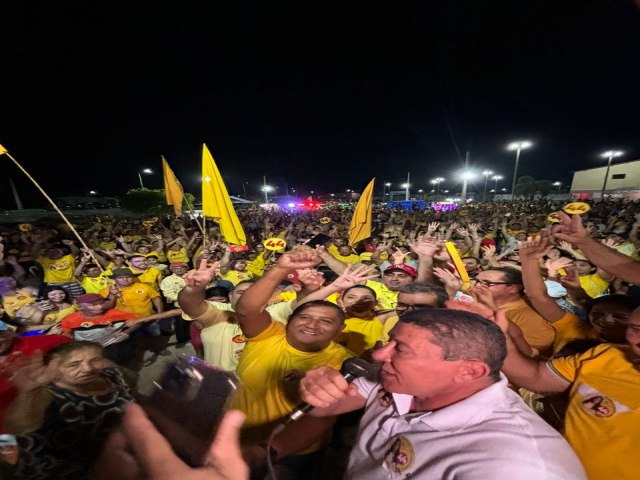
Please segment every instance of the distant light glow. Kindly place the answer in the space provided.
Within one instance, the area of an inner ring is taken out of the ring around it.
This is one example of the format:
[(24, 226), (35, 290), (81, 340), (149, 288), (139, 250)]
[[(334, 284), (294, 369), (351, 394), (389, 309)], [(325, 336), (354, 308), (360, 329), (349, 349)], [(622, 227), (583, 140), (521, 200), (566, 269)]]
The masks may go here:
[(496, 175), (491, 178), (491, 179), (495, 181), (502, 180), (503, 178), (504, 177), (500, 175)]
[(612, 150), (604, 152), (601, 154), (602, 158), (615, 158), (620, 156), (623, 155), (624, 152), (615, 150)]
[(291, 202), (286, 205), (290, 208), (294, 208), (296, 206), (295, 203)]
[(482, 175), (487, 176), (492, 175), (493, 173), (493, 172), (489, 170), (486, 170), (482, 172)]
[(202, 177), (202, 181), (206, 182), (210, 182), (211, 181), (211, 177), (207, 176), (206, 177)]
[(401, 187), (406, 189), (407, 188), (411, 187), (410, 186), (410, 184), (408, 183), (404, 183), (400, 185), (402, 186)]
[(269, 185), (265, 185), (261, 187), (261, 190), (264, 192), (270, 192), (274, 190), (274, 187), (273, 187)]
[(151, 169), (147, 168), (146, 168), (142, 170), (142, 173), (151, 174), (154, 172)]
[(508, 150), (521, 150), (529, 148), (533, 146), (533, 143), (529, 141), (517, 141), (509, 144), (507, 147)]
[(461, 178), (464, 180), (470, 180), (474, 178), (475, 176), (474, 172), (466, 171), (461, 173)]

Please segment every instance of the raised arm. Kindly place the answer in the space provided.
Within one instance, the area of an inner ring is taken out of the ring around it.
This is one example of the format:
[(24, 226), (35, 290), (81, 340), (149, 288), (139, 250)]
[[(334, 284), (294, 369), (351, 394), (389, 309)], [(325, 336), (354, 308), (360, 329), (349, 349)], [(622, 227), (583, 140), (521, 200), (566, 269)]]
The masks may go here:
[(581, 217), (578, 214), (571, 217), (561, 212), (558, 215), (561, 220), (560, 225), (553, 226), (552, 233), (552, 237), (558, 240), (565, 241), (577, 246), (581, 250), (582, 254), (588, 258), (591, 263), (617, 277), (632, 283), (640, 283), (640, 262), (637, 261), (606, 246), (590, 237), (588, 232), (582, 223)]
[(341, 274), (346, 270), (347, 264), (337, 259), (332, 255), (326, 251), (326, 249), (322, 246), (317, 246), (316, 249), (317, 254), (321, 261), (327, 265), (330, 269), (339, 274)]
[(213, 279), (219, 266), (218, 261), (208, 266), (207, 259), (203, 259), (200, 263), (198, 270), (192, 270), (183, 276), (186, 286), (182, 289), (178, 295), (178, 303), (183, 312), (192, 317), (198, 317), (204, 314), (208, 307), (205, 296), (206, 288)]
[(264, 309), (273, 294), (282, 281), (286, 279), (288, 275), (298, 269), (312, 268), (319, 264), (320, 260), (315, 251), (297, 251), (287, 253), (281, 256), (273, 267), (266, 271), (264, 275), (252, 286), (245, 291), (236, 306), (236, 312), (238, 316), (238, 322), (245, 336), (249, 338), (257, 336), (271, 324), (272, 320), (269, 314)]

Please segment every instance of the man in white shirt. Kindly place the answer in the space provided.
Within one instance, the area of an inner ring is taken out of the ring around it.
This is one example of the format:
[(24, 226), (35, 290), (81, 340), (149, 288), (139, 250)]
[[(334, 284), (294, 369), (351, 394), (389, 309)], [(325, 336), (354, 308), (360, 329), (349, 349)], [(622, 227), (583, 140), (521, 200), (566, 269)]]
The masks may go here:
[(566, 441), (524, 404), (517, 394), (507, 388), (507, 382), (500, 372), (506, 353), (505, 338), (496, 324), (475, 314), (454, 310), (431, 308), (406, 313), (391, 331), (389, 344), (373, 353), (374, 358), (382, 363), (380, 383), (359, 379), (349, 385), (339, 373), (325, 366), (309, 371), (301, 383), (302, 398), (316, 408), (310, 413), (315, 416), (335, 415), (365, 407), (356, 444), (352, 451), (346, 478), (357, 480), (428, 478), (463, 480), (467, 479), (574, 480), (586, 478), (582, 465)]

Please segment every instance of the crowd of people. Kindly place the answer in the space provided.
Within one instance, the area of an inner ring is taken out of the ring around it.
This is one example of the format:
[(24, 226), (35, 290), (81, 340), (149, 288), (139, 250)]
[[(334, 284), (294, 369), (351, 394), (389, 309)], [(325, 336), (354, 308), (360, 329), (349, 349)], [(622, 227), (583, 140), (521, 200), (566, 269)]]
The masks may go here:
[[(635, 452), (640, 433), (640, 203), (609, 200), (593, 204), (583, 216), (562, 214), (563, 203), (544, 199), (466, 203), (451, 211), (390, 209), (382, 205), (373, 208), (371, 237), (350, 246), (349, 229), (353, 205), (300, 210), (249, 208), (237, 212), (247, 237), (247, 246), (228, 245), (215, 222), (189, 216), (146, 219), (101, 217), (75, 226), (84, 246), (64, 224), (0, 225), (0, 377), (1, 471), (9, 478), (36, 480), (93, 478), (276, 479), (314, 478), (340, 447), (351, 450), (345, 479), (411, 478), (636, 479)], [(208, 364), (236, 374), (241, 386), (201, 466), (185, 465), (138, 406), (135, 381), (144, 349), (154, 348), (153, 338), (175, 335), (178, 349), (189, 344)], [(340, 370), (345, 360), (355, 356), (366, 360), (373, 373), (349, 383)], [(285, 421), (301, 400), (315, 408), (295, 422)], [(346, 439), (349, 426), (359, 422), (355, 439)]]

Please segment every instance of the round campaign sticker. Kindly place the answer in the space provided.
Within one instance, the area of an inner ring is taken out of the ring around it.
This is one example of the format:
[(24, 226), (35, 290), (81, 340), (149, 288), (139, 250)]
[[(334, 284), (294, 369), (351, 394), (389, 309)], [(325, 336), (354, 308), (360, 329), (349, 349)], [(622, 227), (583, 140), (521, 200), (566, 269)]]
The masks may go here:
[(320, 218), (320, 223), (322, 224), (326, 224), (330, 223), (331, 219), (328, 217), (324, 217)]
[(573, 202), (566, 205), (562, 208), (566, 213), (572, 215), (576, 214), (580, 215), (588, 212), (591, 208), (589, 204), (582, 202)]
[(265, 240), (263, 243), (266, 249), (274, 251), (277, 250), (281, 249), (286, 247), (286, 241), (283, 239), (275, 237)]
[(550, 214), (549, 214), (547, 218), (550, 222), (556, 223), (560, 222), (560, 219), (558, 215), (559, 212), (554, 212)]
[(33, 226), (30, 224), (26, 223), (24, 224), (20, 224), (19, 226), (19, 230), (23, 232), (33, 231)]

